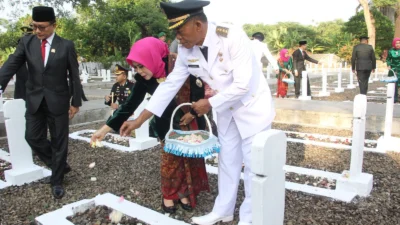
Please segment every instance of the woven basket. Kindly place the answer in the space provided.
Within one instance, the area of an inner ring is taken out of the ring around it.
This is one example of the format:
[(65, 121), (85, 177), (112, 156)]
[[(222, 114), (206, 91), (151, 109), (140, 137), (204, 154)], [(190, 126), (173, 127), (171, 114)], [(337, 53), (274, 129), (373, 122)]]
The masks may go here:
[(398, 79), (396, 73), (395, 74), (394, 70), (390, 69), (391, 72), (392, 70), (393, 76), (385, 76), (380, 79), (381, 82), (389, 83), (393, 83), (397, 82)]
[[(188, 131), (176, 130), (173, 129), (173, 121), (171, 118), (170, 129), (166, 135), (165, 140), (165, 144), (164, 148), (165, 152), (179, 156), (193, 158), (202, 158), (213, 154), (214, 153), (219, 153), (220, 149), (220, 145), (218, 141), (218, 138), (213, 135), (212, 132), (211, 124), (207, 116), (208, 115), (204, 115), (206, 121), (208, 125), (209, 131), (199, 130)], [(203, 140), (199, 143), (189, 143), (178, 139), (183, 138), (188, 135), (196, 135), (201, 136)], [(178, 109), (184, 106), (191, 106), (191, 103), (183, 103), (176, 108), (172, 115), (173, 119)]]

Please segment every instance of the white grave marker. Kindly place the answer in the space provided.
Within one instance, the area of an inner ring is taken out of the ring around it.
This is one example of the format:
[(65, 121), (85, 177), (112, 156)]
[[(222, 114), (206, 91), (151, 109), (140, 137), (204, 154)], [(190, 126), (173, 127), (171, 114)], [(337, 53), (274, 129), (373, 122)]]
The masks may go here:
[(339, 87), (335, 88), (335, 92), (338, 93), (344, 92), (344, 88), (341, 87), (342, 78), (342, 74), (340, 71), (338, 74), (338, 80), (337, 84), (338, 82), (338, 86)]
[(103, 80), (101, 81), (106, 82), (107, 80), (107, 71), (105, 69), (101, 69), (101, 72)]
[(319, 92), (319, 96), (321, 97), (330, 96), (330, 92), (327, 91), (327, 73), (324, 68), (322, 71), (322, 91)]
[(11, 158), (12, 170), (5, 170), (5, 178), (7, 182), (16, 185), (22, 185), (25, 183), (29, 183), (43, 178), (49, 175), (50, 171), (38, 166), (33, 163), (32, 151), (25, 139), (25, 131), (26, 127), (25, 118), (25, 101), (21, 99), (7, 101), (4, 105), (4, 109), (5, 125), (7, 133), (8, 144)]
[(374, 80), (373, 78), (373, 81), (379, 81), (378, 74), (378, 68), (376, 68), (375, 71), (374, 75), (375, 74)]
[(348, 89), (354, 89), (355, 87), (353, 80), (354, 79), (354, 75), (351, 69), (350, 71), (350, 75), (348, 76), (350, 76), (349, 80), (349, 84), (347, 86)]
[(311, 100), (311, 96), (307, 96), (307, 80), (308, 80), (307, 78), (308, 74), (307, 76), (307, 71), (302, 71), (302, 79), (301, 83), (302, 82), (301, 86), (302, 92), (300, 97), (298, 98), (301, 100)]
[(396, 83), (388, 83), (387, 88), (387, 99), (386, 106), (385, 125), (384, 136), (379, 138), (378, 141), (377, 149), (383, 151), (383, 152), (390, 151), (400, 152), (400, 138), (393, 137), (391, 136), (392, 132), (393, 119), (394, 101), (394, 93), (396, 86), (395, 88)]
[(282, 131), (274, 130), (273, 129), (257, 134), (254, 138), (252, 145), (252, 150), (251, 154), (252, 160), (252, 171), (255, 175), (252, 180), (252, 223), (259, 225), (278, 225), (283, 224), (284, 220), (285, 200), (285, 174), (284, 167), (286, 160), (286, 149), (287, 145), (286, 136)]
[(109, 82), (111, 81), (111, 71), (109, 70), (107, 70), (107, 76), (106, 81)]
[(367, 103), (367, 99), (366, 95), (359, 94), (354, 98), (353, 117), (353, 133), (351, 155), (350, 171), (344, 171), (337, 181), (337, 190), (345, 192), (352, 192), (360, 196), (368, 196), (372, 190), (373, 184), (373, 174), (362, 173), (363, 155), (364, 148), (365, 130), (366, 115)]

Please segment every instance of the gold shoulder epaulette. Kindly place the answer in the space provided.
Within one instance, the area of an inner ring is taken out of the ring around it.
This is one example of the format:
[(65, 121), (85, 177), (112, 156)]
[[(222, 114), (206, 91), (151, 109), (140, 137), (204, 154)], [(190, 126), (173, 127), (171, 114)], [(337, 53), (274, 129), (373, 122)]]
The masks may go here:
[(219, 36), (226, 37), (227, 37), (229, 30), (229, 28), (220, 26), (217, 26), (216, 31), (216, 32)]

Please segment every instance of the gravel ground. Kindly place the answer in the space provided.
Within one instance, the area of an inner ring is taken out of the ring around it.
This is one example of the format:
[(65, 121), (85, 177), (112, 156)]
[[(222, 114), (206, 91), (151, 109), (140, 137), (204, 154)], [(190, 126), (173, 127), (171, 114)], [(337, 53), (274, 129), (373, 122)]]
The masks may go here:
[[(73, 171), (67, 175), (65, 180), (66, 196), (61, 200), (54, 200), (51, 195), (50, 188), (46, 183), (38, 182), (18, 187), (11, 187), (0, 190), (0, 225), (17, 225), (32, 224), (35, 217), (60, 208), (64, 205), (80, 200), (94, 197), (99, 194), (109, 192), (141, 205), (161, 212), (160, 175), (160, 148), (156, 147), (149, 150), (131, 153), (118, 152), (105, 148), (90, 148), (89, 144), (81, 141), (69, 140), (70, 149), (68, 159)], [(286, 191), (285, 224), (289, 225), (300, 224), (347, 224), (351, 225), (360, 224), (376, 224), (395, 225), (400, 224), (400, 154), (396, 153), (380, 154), (366, 152), (364, 162), (363, 171), (374, 175), (374, 188), (369, 198), (357, 198), (351, 203), (345, 203), (322, 197), (313, 196), (298, 192)], [(288, 143), (287, 160), (288, 165), (298, 166), (323, 170), (340, 173), (344, 170), (349, 169), (350, 151), (325, 148), (294, 143)], [(202, 193), (198, 198), (198, 205), (191, 213), (179, 209), (174, 217), (189, 222), (191, 217), (204, 214), (210, 211), (217, 193), (217, 176), (209, 174), (209, 179), (211, 192)], [(351, 136), (351, 131), (343, 131), (275, 124), (272, 127), (287, 130), (343, 136)], [(99, 129), (100, 124), (93, 125), (71, 128), (70, 132), (83, 129)], [(243, 185), (242, 181), (239, 188), (238, 199), (239, 204), (243, 199)], [(238, 220), (238, 211), (239, 205), (237, 203), (235, 213), (235, 223), (224, 223), (227, 224), (236, 224)], [(380, 135), (368, 132), (367, 136), (371, 139)], [(7, 143), (3, 139), (0, 143), (0, 147), (6, 147)], [(95, 162), (96, 166), (90, 170), (89, 164)], [(91, 177), (96, 177), (97, 181), (91, 181)]]
[(4, 180), (3, 181), (5, 180), (4, 173), (5, 170), (11, 169), (11, 165), (10, 163), (3, 160), (0, 160), (0, 180)]

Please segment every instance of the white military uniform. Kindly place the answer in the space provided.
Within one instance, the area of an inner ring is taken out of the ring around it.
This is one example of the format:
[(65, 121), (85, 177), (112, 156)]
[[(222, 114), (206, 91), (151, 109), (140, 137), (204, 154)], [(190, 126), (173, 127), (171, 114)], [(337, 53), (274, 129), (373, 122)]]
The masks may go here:
[(202, 47), (208, 46), (208, 63), (200, 50), (200, 45), (189, 49), (180, 46), (178, 50), (179, 54), (173, 71), (168, 76), (165, 82), (160, 84), (147, 106), (146, 109), (160, 117), (163, 112), (190, 74), (199, 77), (217, 93), (208, 100), (217, 114), (217, 121), (219, 140), (222, 147), (219, 156), (219, 180), (218, 185), (219, 193), (214, 206), (213, 212), (221, 216), (228, 216), (233, 215), (235, 206), (240, 175), (243, 161), (245, 165), (244, 178), (246, 193), (246, 197), (240, 209), (240, 221), (251, 223), (251, 160), (250, 156), (251, 150), (251, 145), (254, 135), (269, 128), (275, 116), (275, 112), (269, 87), (259, 68), (258, 60), (252, 50), (250, 40), (242, 29), (225, 24), (217, 27), (214, 23), (209, 22), (207, 34)]
[(257, 39), (255, 39), (251, 41), (252, 47), (261, 69), (262, 71), (262, 64), (261, 60), (263, 56), (265, 56), (269, 62), (272, 66), (272, 67), (275, 71), (280, 69), (279, 68), (277, 63), (277, 59), (274, 58), (270, 52), (267, 45), (265, 43), (261, 42)]

